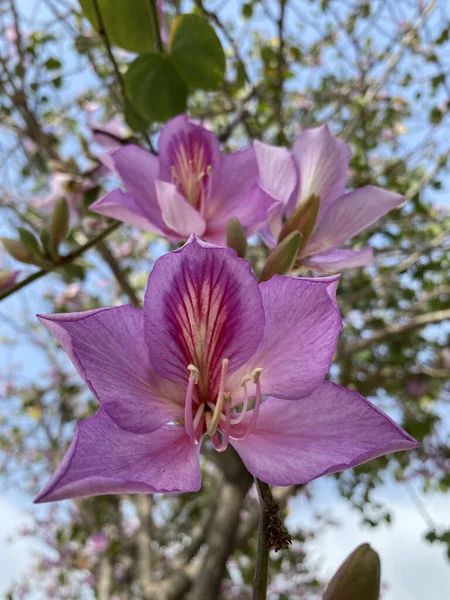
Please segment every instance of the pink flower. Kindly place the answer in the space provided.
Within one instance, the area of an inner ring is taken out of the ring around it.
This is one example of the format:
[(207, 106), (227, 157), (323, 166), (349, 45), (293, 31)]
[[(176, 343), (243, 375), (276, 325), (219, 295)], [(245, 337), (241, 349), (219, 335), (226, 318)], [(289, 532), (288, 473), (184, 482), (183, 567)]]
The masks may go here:
[(341, 320), (335, 299), (338, 277), (307, 279), (274, 276), (270, 281), (258, 284), (247, 261), (238, 258), (233, 250), (202, 243), (193, 236), (183, 248), (159, 258), (150, 274), (143, 311), (129, 305), (70, 314), (39, 316), (40, 320), (58, 339), (102, 407), (95, 415), (79, 423), (72, 444), (54, 476), (36, 498), (36, 503), (108, 493), (140, 493), (196, 491), (201, 485), (199, 454), (203, 437), (209, 436), (215, 449), (222, 452), (230, 443), (237, 451), (251, 474), (274, 485), (302, 484), (323, 475), (345, 469), (389, 452), (417, 447), (417, 443), (391, 419), (357, 393), (323, 380), (330, 366), (341, 327)]
[(55, 172), (50, 175), (50, 193), (34, 202), (35, 206), (44, 212), (51, 213), (57, 201), (61, 198), (65, 198), (68, 204), (70, 215), (70, 222), (73, 227), (80, 219), (84, 196), (89, 189), (96, 187), (96, 183), (89, 179), (81, 180), (69, 173)]
[(178, 242), (185, 240), (193, 233), (212, 243), (225, 245), (228, 219), (237, 216), (249, 236), (265, 224), (268, 211), (274, 200), (257, 187), (256, 180), (258, 171), (254, 149), (250, 149), (225, 155), (221, 154), (217, 137), (205, 128), (190, 121), (184, 114), (168, 122), (161, 132), (158, 147), (159, 153), (158, 157), (134, 145), (129, 145), (109, 154), (107, 165), (112, 167), (121, 178), (128, 191), (115, 190), (92, 204), (91, 210), (166, 237), (171, 241)]
[(299, 228), (304, 235), (298, 257), (304, 265), (320, 273), (337, 272), (342, 269), (373, 264), (372, 248), (368, 247), (358, 250), (340, 248), (343, 244), (369, 226), (403, 201), (403, 197), (373, 186), (368, 186), (346, 193), (346, 182), (351, 151), (348, 145), (332, 136), (327, 125), (305, 130), (295, 141), (292, 151), (255, 142), (255, 148), (259, 169), (260, 188), (264, 194), (269, 193), (279, 202), (272, 208), (268, 225), (263, 233), (266, 243), (273, 248), (283, 230), (283, 218), (292, 219), (299, 215)]

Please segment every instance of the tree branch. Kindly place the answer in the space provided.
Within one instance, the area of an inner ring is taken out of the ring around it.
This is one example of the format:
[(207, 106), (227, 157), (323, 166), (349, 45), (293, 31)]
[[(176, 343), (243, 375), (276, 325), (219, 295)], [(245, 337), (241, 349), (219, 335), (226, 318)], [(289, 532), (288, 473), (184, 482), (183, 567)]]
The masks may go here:
[(429, 324), (441, 322), (445, 320), (450, 320), (450, 309), (446, 309), (420, 315), (403, 324), (397, 325), (392, 325), (380, 331), (373, 333), (371, 337), (366, 339), (361, 339), (344, 347), (343, 355), (350, 355), (354, 353), (370, 347), (375, 343), (383, 342), (402, 334), (410, 332), (417, 328), (425, 326)]
[(87, 251), (120, 227), (121, 223), (116, 222), (109, 226), (75, 251), (65, 256), (59, 258), (55, 264), (46, 269), (43, 269), (33, 274), (6, 290), (0, 294), (0, 302), (4, 299), (39, 279), (61, 267), (65, 266), (73, 262)]
[(152, 565), (151, 554), (151, 539), (150, 535), (151, 527), (151, 512), (152, 498), (148, 495), (139, 494), (136, 501), (137, 511), (140, 523), (139, 529), (137, 533), (137, 569), (140, 586), (145, 600), (151, 600), (153, 597), (152, 578), (151, 563)]

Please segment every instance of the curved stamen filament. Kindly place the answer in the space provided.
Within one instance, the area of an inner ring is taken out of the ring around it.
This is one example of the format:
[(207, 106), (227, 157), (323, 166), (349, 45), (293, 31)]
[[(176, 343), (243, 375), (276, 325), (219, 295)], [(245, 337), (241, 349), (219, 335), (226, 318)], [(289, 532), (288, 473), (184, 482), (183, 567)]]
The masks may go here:
[(235, 418), (232, 419), (231, 422), (232, 425), (236, 425), (242, 422), (243, 418), (244, 419), (247, 412), (248, 406), (248, 390), (246, 385), (244, 385), (244, 398), (242, 406), (242, 410), (240, 414)]
[[(255, 384), (256, 391), (255, 398), (255, 404), (250, 417), (249, 421), (245, 430), (242, 435), (237, 437), (233, 436), (234, 439), (241, 440), (245, 439), (253, 430), (256, 424), (259, 413), (261, 402), (261, 386), (259, 378), (263, 369), (255, 369), (252, 375), (252, 378)], [(247, 393), (246, 386), (246, 382), (243, 383), (245, 396)]]
[(195, 440), (195, 429), (193, 425), (193, 389), (195, 384), (198, 383), (198, 377), (199, 373), (197, 368), (193, 365), (189, 365), (188, 368), (190, 372), (186, 394), (185, 401), (184, 421), (185, 427), (186, 432), (192, 442), (196, 441)]
[(209, 423), (207, 430), (208, 435), (212, 436), (216, 432), (220, 419), (222, 413), (225, 395), (225, 384), (228, 368), (229, 359), (222, 359), (222, 366), (220, 382), (219, 391), (213, 415)]
[(230, 435), (231, 419), (231, 410), (230, 403), (227, 401), (225, 405), (225, 409), (226, 413), (225, 417), (226, 421), (222, 433), (222, 441), (220, 444), (218, 438), (217, 433), (210, 437), (213, 444), (215, 449), (220, 452), (223, 452), (228, 446), (229, 439)]

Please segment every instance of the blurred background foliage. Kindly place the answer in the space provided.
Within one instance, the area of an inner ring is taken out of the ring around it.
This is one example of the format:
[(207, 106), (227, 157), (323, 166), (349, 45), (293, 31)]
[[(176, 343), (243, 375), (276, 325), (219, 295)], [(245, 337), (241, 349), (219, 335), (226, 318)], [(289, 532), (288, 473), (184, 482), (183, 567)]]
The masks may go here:
[[(274, 144), (291, 144), (302, 129), (327, 122), (335, 135), (347, 141), (353, 150), (349, 178), (350, 187), (374, 184), (404, 195), (406, 202), (357, 238), (359, 246), (369, 243), (376, 249), (377, 266), (346, 271), (341, 279), (338, 295), (345, 326), (329, 378), (372, 399), (423, 444), (417, 451), (384, 457), (334, 477), (339, 492), (360, 514), (362, 523), (372, 527), (391, 520), (390, 506), (374, 499), (374, 493), (388, 478), (430, 492), (450, 493), (449, 401), (450, 397), (450, 233), (449, 173), (450, 77), (450, 5), (444, 0), (251, 0), (135, 2), (97, 0), (1, 0), (0, 5), (0, 103), (1, 235), (27, 240), (36, 266), (22, 263), (2, 254), (0, 269), (19, 269), (19, 281), (44, 269), (45, 276), (5, 298), (0, 305), (1, 348), (0, 463), (2, 488), (32, 497), (59, 462), (74, 429), (74, 421), (93, 413), (96, 405), (59, 348), (35, 321), (35, 312), (79, 311), (122, 302), (139, 302), (153, 261), (169, 248), (164, 241), (124, 225), (119, 226), (87, 211), (88, 204), (115, 184), (111, 175), (105, 175), (98, 157), (104, 150), (95, 130), (112, 121), (120, 124), (106, 141), (119, 145), (132, 141), (154, 151), (162, 123), (184, 110), (218, 134), (226, 152), (245, 146), (256, 138)], [(43, 540), (42, 555), (37, 557), (32, 572), (10, 590), (9, 598), (91, 598), (105, 599), (173, 598), (249, 598), (253, 571), (258, 511), (255, 492), (231, 459), (218, 465), (206, 445), (202, 461), (203, 487), (200, 493), (170, 497), (102, 497), (32, 509), (30, 524), (20, 534)], [(298, 519), (291, 519), (292, 549), (273, 556), (270, 598), (319, 598), (324, 585), (307, 559), (307, 542), (330, 523), (320, 513), (308, 531)], [(65, 173), (65, 199), (82, 198), (82, 214), (64, 240), (59, 240), (52, 254), (48, 238), (51, 218), (44, 208), (52, 180)], [(314, 495), (308, 486), (273, 491), (285, 512), (297, 495), (314, 505)], [(450, 531), (437, 526), (424, 508), (430, 542), (444, 545), (450, 558)], [(268, 253), (258, 238), (253, 239), (248, 256), (257, 269)]]

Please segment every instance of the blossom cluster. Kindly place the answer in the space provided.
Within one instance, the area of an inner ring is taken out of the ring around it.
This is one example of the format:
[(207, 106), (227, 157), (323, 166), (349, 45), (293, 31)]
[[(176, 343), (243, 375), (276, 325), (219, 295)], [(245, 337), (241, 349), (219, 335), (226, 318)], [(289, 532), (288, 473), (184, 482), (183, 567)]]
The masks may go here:
[(296, 263), (321, 273), (369, 264), (373, 259), (369, 247), (358, 250), (340, 248), (347, 240), (403, 201), (401, 197), (371, 186), (346, 193), (345, 188), (350, 152), (346, 144), (334, 138), (325, 126), (302, 132), (291, 151), (255, 142), (251, 148), (222, 156), (216, 136), (181, 115), (167, 124), (159, 137), (158, 157), (132, 144), (110, 152), (105, 162), (122, 180), (126, 188), (112, 191), (90, 207), (94, 211), (166, 237), (172, 243), (188, 242), (158, 259), (149, 275), (143, 310), (129, 305), (80, 312), (38, 316), (41, 322), (58, 339), (101, 407), (95, 415), (79, 423), (69, 450), (53, 477), (36, 498), (37, 503), (107, 493), (167, 493), (195, 491), (201, 487), (199, 456), (203, 440), (221, 453), (232, 445), (251, 474), (265, 482), (281, 486), (305, 483), (326, 474), (341, 471), (389, 452), (414, 448), (418, 443), (385, 414), (359, 394), (326, 380), (342, 325), (335, 295), (340, 275), (316, 278), (273, 275), (268, 281), (258, 282), (248, 262), (225, 245), (228, 220), (238, 219), (247, 237), (257, 232), (273, 248), (294, 230), (302, 235)]

